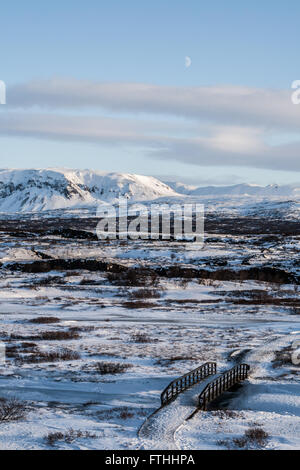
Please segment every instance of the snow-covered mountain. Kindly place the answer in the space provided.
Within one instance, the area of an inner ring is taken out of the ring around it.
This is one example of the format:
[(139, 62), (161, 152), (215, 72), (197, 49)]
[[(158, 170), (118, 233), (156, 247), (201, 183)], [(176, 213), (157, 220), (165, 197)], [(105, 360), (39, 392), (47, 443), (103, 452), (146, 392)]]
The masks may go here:
[(160, 198), (174, 200), (196, 200), (204, 203), (210, 212), (217, 212), (224, 211), (244, 213), (250, 212), (262, 214), (265, 210), (278, 212), (300, 214), (300, 186), (284, 185), (286, 186), (270, 185), (265, 187), (257, 185), (242, 184), (229, 186), (218, 186), (196, 187), (190, 186), (180, 183), (165, 183), (153, 177), (137, 175), (114, 173), (105, 173), (97, 171), (83, 170), (49, 169), (31, 169), (29, 170), (0, 170), (0, 212), (5, 213), (28, 212), (42, 212), (60, 209), (90, 208), (95, 207), (102, 202), (114, 202), (121, 196), (133, 201), (149, 201)]
[(172, 182), (166, 181), (165, 180), (165, 184), (166, 184), (176, 192), (183, 195), (191, 195), (197, 188), (197, 186), (189, 185), (184, 183), (171, 181)]
[(104, 173), (96, 171), (81, 170), (48, 169), (42, 170), (34, 169), (30, 170), (0, 170), (0, 212), (34, 212), (58, 209), (68, 209), (78, 207), (88, 207), (95, 206), (102, 201), (113, 201), (121, 196), (133, 200), (152, 200), (160, 197), (175, 196), (176, 192), (164, 183), (152, 177), (136, 175), (112, 173)]
[(190, 190), (188, 194), (195, 196), (212, 196), (233, 197), (237, 196), (262, 198), (300, 198), (300, 187), (289, 185), (285, 185), (281, 186), (274, 184), (275, 185), (262, 186), (251, 184), (236, 184), (238, 185), (227, 186), (223, 186), (215, 187), (217, 186), (200, 187)]

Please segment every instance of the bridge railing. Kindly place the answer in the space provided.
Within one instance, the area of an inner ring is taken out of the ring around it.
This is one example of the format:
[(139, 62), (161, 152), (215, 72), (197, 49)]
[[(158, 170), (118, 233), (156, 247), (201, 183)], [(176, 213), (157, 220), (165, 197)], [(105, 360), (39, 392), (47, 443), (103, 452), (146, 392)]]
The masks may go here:
[(199, 409), (206, 410), (209, 403), (214, 400), (227, 390), (228, 390), (234, 385), (247, 378), (249, 373), (250, 367), (248, 364), (240, 364), (231, 369), (220, 376), (216, 379), (209, 383), (204, 389), (199, 396), (198, 405)]
[(217, 364), (214, 362), (208, 362), (180, 377), (171, 382), (164, 390), (161, 394), (161, 405), (163, 406), (167, 404), (177, 397), (180, 393), (186, 390), (196, 384), (200, 382), (205, 378), (211, 375), (216, 374), (217, 370)]

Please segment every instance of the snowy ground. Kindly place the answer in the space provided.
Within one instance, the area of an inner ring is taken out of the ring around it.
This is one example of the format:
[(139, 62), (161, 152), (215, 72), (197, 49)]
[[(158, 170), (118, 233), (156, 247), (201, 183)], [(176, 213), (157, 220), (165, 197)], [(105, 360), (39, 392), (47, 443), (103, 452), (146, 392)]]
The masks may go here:
[[(248, 428), (261, 427), (268, 433), (266, 448), (275, 449), (299, 448), (300, 438), (299, 366), (292, 363), (300, 336), (299, 296), (297, 283), (263, 282), (259, 280), (219, 280), (162, 276), (123, 280), (122, 274), (78, 269), (49, 269), (43, 265), (42, 273), (16, 268), (16, 263), (29, 265), (49, 259), (96, 260), (128, 267), (155, 269), (172, 265), (190, 268), (204, 268), (211, 272), (217, 269), (235, 270), (242, 266), (259, 268), (272, 266), (298, 277), (299, 241), (297, 237), (283, 237), (278, 241), (263, 240), (257, 236), (207, 235), (210, 240), (201, 251), (194, 244), (155, 242), (119, 242), (103, 243), (52, 236), (19, 235), (3, 232), (1, 236), (0, 259), (0, 339), (6, 348), (6, 362), (0, 365), (0, 398), (16, 397), (27, 402), (29, 407), (26, 417), (20, 421), (0, 422), (0, 449), (133, 449), (146, 448), (213, 449), (236, 448), (235, 439), (240, 439)], [(171, 380), (207, 361), (216, 361), (220, 370), (230, 369), (241, 358), (252, 366), (252, 373), (248, 381), (221, 406), (222, 410), (201, 411), (189, 422), (183, 421), (195, 406), (195, 398), (204, 384), (198, 385), (158, 414), (143, 436), (137, 432), (145, 421), (160, 405), (160, 393)], [(49, 433), (66, 432), (71, 428), (75, 431), (90, 432), (87, 436), (58, 440), (52, 447), (45, 438)], [(129, 366), (118, 373), (101, 374), (101, 362)], [(162, 437), (159, 430), (159, 423), (169, 423)], [(65, 352), (64, 360), (58, 355)]]

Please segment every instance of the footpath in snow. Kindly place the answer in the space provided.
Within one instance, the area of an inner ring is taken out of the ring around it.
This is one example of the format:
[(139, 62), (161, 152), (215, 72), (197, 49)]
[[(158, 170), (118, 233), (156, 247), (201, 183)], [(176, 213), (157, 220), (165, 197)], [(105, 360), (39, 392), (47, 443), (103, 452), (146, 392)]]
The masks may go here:
[(216, 374), (209, 377), (200, 383), (195, 385), (181, 394), (172, 402), (160, 409), (148, 418), (140, 429), (139, 434), (142, 449), (154, 450), (159, 449), (167, 450), (178, 449), (174, 440), (174, 434), (176, 431), (193, 412), (195, 410), (197, 403), (197, 399), (199, 395), (209, 382), (210, 382), (220, 375)]
[(224, 449), (224, 443), (228, 443), (230, 449), (235, 449), (233, 439), (242, 437), (245, 431), (250, 427), (262, 427), (269, 437), (264, 448), (271, 449), (291, 450), (299, 447), (300, 425), (300, 406), (299, 385), (295, 375), (294, 380), (285, 375), (289, 368), (274, 369), (273, 364), (276, 352), (284, 349), (299, 339), (299, 331), (293, 331), (286, 334), (274, 335), (274, 339), (248, 353), (243, 361), (251, 365), (251, 375), (237, 396), (232, 398), (229, 408), (234, 414), (230, 415), (213, 413), (204, 413), (195, 415), (190, 421), (184, 421), (174, 434), (175, 447), (184, 450), (197, 449), (201, 450), (208, 449), (213, 450)]

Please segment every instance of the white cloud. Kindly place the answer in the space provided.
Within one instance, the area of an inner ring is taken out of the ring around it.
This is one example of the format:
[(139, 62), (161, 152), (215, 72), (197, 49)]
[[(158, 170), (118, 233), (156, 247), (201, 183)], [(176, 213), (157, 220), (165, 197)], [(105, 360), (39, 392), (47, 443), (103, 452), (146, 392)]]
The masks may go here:
[(37, 81), (10, 87), (8, 91), (8, 103), (12, 106), (28, 107), (37, 106), (55, 109), (74, 108), (98, 108), (118, 112), (125, 112), (170, 115), (224, 124), (228, 124), (287, 128), (300, 129), (300, 107), (293, 105), (291, 101), (291, 90), (272, 90), (230, 86), (210, 87), (180, 87), (162, 86), (139, 83), (109, 83), (82, 81), (70, 79), (53, 79), (51, 80)]
[[(52, 79), (54, 80), (32, 82), (8, 88), (8, 112), (0, 113), (0, 134), (56, 140), (78, 141), (131, 147), (136, 146), (145, 149), (146, 155), (152, 158), (171, 159), (203, 166), (236, 166), (300, 171), (300, 143), (296, 141), (275, 146), (270, 143), (288, 132), (300, 135), (300, 107), (292, 104), (290, 91), (257, 89), (230, 86), (214, 87), (167, 87), (137, 83), (100, 83), (84, 81)], [(95, 116), (86, 116), (82, 111), (92, 110), (99, 114)], [(105, 111), (116, 113), (116, 118), (102, 116)], [(34, 108), (40, 108), (40, 114), (33, 114)], [(14, 112), (18, 108), (24, 108), (23, 112)]]

